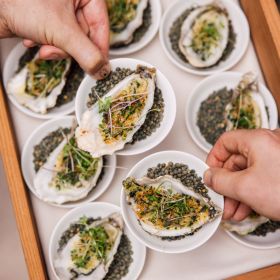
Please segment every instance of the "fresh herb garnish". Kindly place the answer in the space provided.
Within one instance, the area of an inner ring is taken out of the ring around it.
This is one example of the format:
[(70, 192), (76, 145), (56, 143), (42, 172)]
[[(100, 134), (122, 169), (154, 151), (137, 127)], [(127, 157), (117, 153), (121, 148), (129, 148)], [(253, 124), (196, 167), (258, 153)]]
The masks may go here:
[(35, 60), (30, 61), (32, 62), (27, 63), (27, 67), (29, 71), (28, 75), (26, 79), (26, 92), (31, 95), (37, 97), (44, 97), (48, 96), (53, 89), (60, 83), (67, 65), (67, 60), (42, 60), (39, 59)]
[(64, 188), (66, 184), (74, 185), (81, 184), (80, 180), (87, 180), (95, 174), (97, 169), (100, 158), (93, 158), (89, 153), (78, 148), (76, 141), (74, 137), (71, 137), (67, 142), (57, 159), (56, 165), (56, 169), (57, 173), (54, 179), (56, 188), (60, 189)]
[(165, 228), (169, 229), (174, 228), (181, 228), (193, 224), (202, 212), (207, 212), (210, 208), (206, 205), (200, 203), (200, 201), (189, 195), (173, 192), (171, 188), (167, 188), (162, 185), (154, 186), (138, 185), (133, 178), (128, 178), (123, 183), (124, 187), (133, 198), (138, 208), (137, 214), (140, 219), (149, 221), (159, 228)]
[(96, 226), (98, 227), (87, 228), (83, 230), (79, 233), (80, 239), (78, 244), (76, 248), (71, 251), (71, 258), (76, 267), (79, 268), (87, 269), (89, 265), (91, 265), (92, 259), (96, 259), (100, 261), (106, 261), (106, 253), (111, 249), (112, 243), (109, 239), (109, 237), (106, 231), (103, 226)]
[(130, 21), (134, 19), (136, 17), (138, 2), (139, 4), (140, 0), (106, 0), (108, 12), (109, 14), (110, 30), (114, 32), (118, 33), (124, 30)]

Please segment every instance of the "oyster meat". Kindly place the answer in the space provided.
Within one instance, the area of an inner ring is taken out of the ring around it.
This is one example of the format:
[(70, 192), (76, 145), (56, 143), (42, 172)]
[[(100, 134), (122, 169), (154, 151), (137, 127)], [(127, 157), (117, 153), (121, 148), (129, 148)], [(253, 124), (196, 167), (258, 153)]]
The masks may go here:
[(125, 45), (129, 44), (133, 39), (133, 35), (136, 30), (143, 24), (143, 16), (144, 12), (148, 5), (148, 0), (106, 0), (109, 15), (110, 27), (110, 47)]
[(148, 113), (153, 106), (154, 98), (156, 73), (155, 69), (142, 66), (138, 66), (136, 72), (127, 77), (119, 83), (110, 91), (83, 114), (80, 125), (76, 130), (76, 136), (78, 145), (81, 149), (89, 152), (94, 157), (99, 157), (103, 155), (111, 155), (116, 151), (122, 149), (126, 143), (131, 142), (134, 135), (144, 122)]
[(7, 93), (15, 97), (18, 103), (37, 113), (46, 114), (48, 109), (52, 108), (56, 105), (57, 97), (61, 94), (66, 81), (66, 77), (71, 65), (71, 59), (57, 60), (42, 60), (38, 58), (38, 53), (36, 56), (8, 81), (7, 88)]
[(103, 161), (102, 157), (98, 158), (94, 158), (88, 153), (78, 148), (74, 136), (69, 135), (69, 139), (66, 135), (65, 138), (49, 156), (45, 164), (39, 169), (34, 178), (34, 187), (36, 192), (41, 199), (45, 201), (58, 204), (62, 204), (66, 202), (79, 200), (87, 196), (90, 191), (95, 187), (102, 170), (103, 165)]
[(241, 128), (248, 129), (265, 128), (269, 128), (269, 124), (268, 117), (265, 105), (263, 98), (259, 92), (258, 88), (258, 84), (257, 77), (253, 73), (249, 72), (244, 75), (238, 85), (234, 90), (232, 100), (226, 107), (226, 112), (225, 114), (227, 126), (227, 131), (236, 129)]
[(259, 226), (269, 221), (269, 219), (263, 216), (253, 213), (245, 219), (239, 222), (229, 221), (222, 222), (222, 226), (227, 230), (233, 232), (235, 232), (240, 235), (246, 235), (256, 230), (258, 226)]
[(109, 216), (100, 220), (94, 221), (91, 225), (85, 224), (84, 226), (79, 232), (69, 239), (66, 245), (60, 250), (58, 250), (57, 256), (53, 263), (57, 274), (61, 280), (78, 279), (85, 279), (100, 280), (104, 278), (108, 272), (110, 266), (118, 249), (123, 231), (123, 221), (121, 215), (118, 213), (114, 213)]
[(135, 214), (142, 228), (147, 232), (158, 237), (173, 237), (184, 236), (192, 233), (204, 225), (212, 221), (221, 214), (221, 209), (211, 201), (194, 192), (193, 190), (184, 186), (181, 181), (174, 179), (172, 176), (167, 175), (152, 179), (145, 177), (138, 179), (129, 177), (122, 183), (126, 194), (127, 201)]
[(219, 62), (223, 55), (228, 43), (229, 37), (229, 26), (230, 22), (227, 13), (225, 9), (215, 4), (211, 4), (204, 6), (199, 6), (192, 11), (182, 24), (179, 45), (180, 50), (187, 60), (193, 67), (202, 68), (210, 67)]

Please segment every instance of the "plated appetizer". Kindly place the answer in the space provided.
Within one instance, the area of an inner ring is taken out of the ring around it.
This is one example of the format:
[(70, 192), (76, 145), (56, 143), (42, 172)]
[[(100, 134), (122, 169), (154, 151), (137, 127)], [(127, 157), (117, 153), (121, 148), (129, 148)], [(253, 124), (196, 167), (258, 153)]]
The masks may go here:
[(223, 132), (238, 129), (247, 129), (270, 128), (267, 109), (263, 98), (259, 91), (257, 76), (250, 72), (243, 75), (242, 79), (234, 89), (222, 88), (210, 94), (208, 98), (201, 103), (197, 117), (197, 126), (199, 127), (201, 134), (205, 137), (206, 141), (213, 145)]
[(181, 16), (174, 22), (170, 30), (169, 35), (173, 50), (175, 51), (179, 58), (188, 63), (193, 67), (198, 68), (206, 68), (215, 66), (221, 61), (225, 60), (231, 53), (235, 47), (236, 35), (227, 11), (224, 7), (213, 2), (212, 4), (192, 7), (183, 12)]
[(245, 16), (239, 7), (234, 2), (222, 0), (218, 1), (195, 0), (189, 1), (177, 0), (165, 13), (161, 24), (160, 33), (160, 38), (164, 49), (169, 58), (179, 67), (188, 72), (199, 75), (208, 75), (215, 72), (227, 70), (240, 60), (248, 45), (249, 41), (249, 27)]
[[(155, 236), (163, 238), (181, 238), (193, 233), (201, 228), (202, 226), (216, 218), (222, 211), (208, 199), (193, 190), (193, 188), (188, 188), (180, 181), (169, 175), (165, 175), (152, 179), (145, 177), (138, 179), (129, 176), (123, 183), (128, 203), (130, 204), (142, 227), (145, 231)], [(186, 169), (186, 165), (180, 168)], [(172, 166), (173, 162), (168, 164)]]
[(110, 45), (112, 48), (125, 46), (126, 45), (139, 41), (151, 25), (151, 6), (149, 0), (112, 0), (106, 0), (109, 15), (110, 29)]
[[(169, 156), (171, 152), (163, 152), (152, 155), (139, 162), (129, 173), (127, 178), (123, 182), (123, 188), (121, 198), (121, 203), (124, 217), (126, 222), (131, 229), (145, 245), (156, 250), (172, 253), (187, 251), (193, 249), (203, 243), (207, 240), (206, 236), (210, 236), (212, 231), (217, 227), (221, 218), (223, 205), (216, 196), (213, 200), (213, 195), (204, 184), (202, 179), (194, 169), (189, 168), (188, 164), (198, 166), (199, 174), (204, 167), (200, 161), (186, 154), (174, 151), (173, 156)], [(161, 162), (147, 169), (147, 166), (152, 166), (148, 162), (156, 163), (156, 159), (169, 158), (173, 159), (177, 157), (176, 161)], [(196, 163), (191, 163), (192, 159)]]
[(19, 108), (23, 108), (23, 111), (29, 113), (34, 116), (43, 117), (57, 110), (58, 111), (63, 112), (67, 109), (67, 114), (69, 110), (69, 105), (74, 98), (79, 85), (84, 76), (84, 72), (73, 59), (56, 60), (43, 60), (39, 59), (39, 48), (35, 47), (27, 50), (21, 46), (16, 46), (8, 58), (5, 66), (4, 75), (7, 93), (12, 100), (16, 103)]
[[(88, 152), (94, 157), (98, 157), (104, 155), (110, 155), (116, 152), (123, 155), (128, 155), (140, 153), (152, 148), (165, 138), (173, 124), (175, 116), (175, 99), (172, 88), (160, 71), (145, 63), (140, 64), (141, 61), (130, 59), (116, 59), (111, 62), (113, 70), (111, 74), (105, 79), (100, 81), (96, 81), (88, 77), (82, 82), (77, 95), (76, 110), (76, 114), (79, 125), (75, 133), (79, 147)], [(89, 95), (85, 93), (91, 91)]]
[[(64, 205), (69, 206), (76, 202), (77, 203), (93, 198), (100, 193), (100, 188), (105, 188), (109, 185), (107, 179), (102, 178), (104, 173), (111, 178), (110, 170), (115, 168), (115, 165), (110, 166), (111, 159), (103, 157), (92, 157), (88, 152), (81, 150), (78, 146), (74, 134), (76, 123), (68, 126), (59, 126), (57, 129), (46, 132), (44, 137), (34, 143), (34, 146), (30, 147), (28, 151), (24, 150), (23, 158), (23, 162), (27, 160), (28, 154), (32, 153), (33, 165), (32, 176), (26, 179), (28, 183), (32, 183), (32, 189), (38, 197), (44, 201), (57, 205)], [(64, 119), (64, 123), (71, 121), (73, 117)], [(28, 168), (23, 164), (23, 169)], [(36, 137), (31, 137), (31, 141)], [(58, 125), (59, 121), (56, 120)], [(51, 124), (49, 126), (51, 130)]]
[[(112, 154), (116, 151), (123, 149), (125, 144), (133, 141), (133, 137), (137, 131), (141, 128), (145, 121), (149, 112), (156, 109), (152, 109), (154, 102), (154, 97), (156, 86), (155, 80), (156, 74), (156, 69), (139, 66), (136, 70), (122, 80), (115, 86), (104, 96), (99, 98), (97, 102), (88, 110), (84, 114), (80, 125), (76, 131), (77, 142), (80, 148), (89, 152), (93, 156), (100, 156), (108, 154)], [(164, 111), (159, 109), (162, 113)]]
[(145, 255), (145, 248), (136, 241), (126, 229), (121, 215), (116, 206), (106, 203), (92, 203), (73, 210), (63, 217), (54, 230), (51, 238), (50, 247), (50, 262), (53, 270), (58, 279), (63, 280), (73, 279), (120, 280), (136, 279), (140, 272), (144, 263)]

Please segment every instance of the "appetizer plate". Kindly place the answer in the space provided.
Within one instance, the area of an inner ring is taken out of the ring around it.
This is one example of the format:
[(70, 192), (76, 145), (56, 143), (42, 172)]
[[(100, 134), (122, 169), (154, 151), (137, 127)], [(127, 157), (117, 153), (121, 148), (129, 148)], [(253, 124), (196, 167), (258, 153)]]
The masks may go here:
[[(215, 220), (205, 225), (197, 232), (180, 240), (164, 241), (157, 237), (151, 235), (144, 231), (140, 225), (131, 208), (127, 203), (125, 193), (122, 187), (120, 201), (122, 213), (127, 226), (139, 241), (140, 241), (148, 247), (154, 250), (165, 253), (181, 253), (193, 250), (200, 246), (209, 240), (211, 236), (215, 233), (221, 221), (221, 216), (216, 218)], [(126, 177), (133, 176), (131, 177), (140, 178), (146, 174), (148, 168), (156, 166), (158, 163), (171, 162), (169, 161), (182, 163), (188, 165), (190, 168), (195, 170), (198, 176), (202, 177), (204, 173), (209, 167), (202, 161), (196, 157), (190, 154), (178, 151), (163, 151), (151, 155), (138, 162), (129, 172)], [(208, 193), (214, 203), (223, 210), (224, 204), (224, 198), (210, 189), (208, 189), (209, 193)]]
[(277, 230), (277, 231), (273, 233), (269, 233), (265, 236), (256, 236), (250, 235), (242, 236), (232, 232), (225, 230), (227, 234), (237, 242), (248, 247), (254, 248), (257, 249), (270, 249), (279, 248), (280, 246), (280, 230)]
[[(44, 114), (37, 113), (18, 103), (14, 96), (10, 95), (8, 95), (9, 98), (12, 103), (17, 109), (26, 114), (32, 117), (42, 119), (49, 119), (58, 117), (70, 114), (74, 112), (75, 104), (75, 99), (74, 99), (68, 103), (63, 105), (59, 107), (56, 107), (50, 110), (48, 113)], [(7, 86), (9, 79), (13, 77), (15, 72), (17, 69), (19, 60), (26, 50), (22, 43), (18, 43), (11, 51), (8, 56), (5, 62), (3, 72), (3, 81), (5, 89), (7, 90)]]
[(160, 0), (149, 0), (151, 7), (151, 13), (152, 21), (150, 26), (146, 32), (140, 40), (140, 41), (133, 43), (129, 44), (129, 45), (117, 48), (112, 48), (108, 51), (111, 56), (123, 56), (139, 51), (151, 42), (157, 33), (160, 25), (161, 16), (162, 12), (161, 4)]
[[(22, 152), (21, 159), (21, 165), (23, 176), (28, 187), (33, 194), (40, 199), (34, 187), (33, 182), (36, 173), (35, 173), (33, 161), (33, 156), (34, 146), (38, 144), (43, 138), (51, 132), (61, 127), (71, 127), (74, 120), (74, 116), (64, 116), (66, 117), (57, 118), (48, 121), (44, 123), (36, 129), (35, 129), (26, 142)], [(116, 167), (116, 155), (106, 156), (106, 166), (105, 173), (101, 180), (97, 184), (89, 193), (85, 198), (77, 201), (64, 203), (65, 204), (57, 204), (46, 202), (55, 206), (65, 208), (70, 208), (75, 207), (79, 205), (87, 203), (96, 199), (103, 194), (108, 187), (109, 187), (114, 175)]]
[[(200, 105), (203, 101), (207, 99), (210, 94), (215, 91), (226, 87), (229, 89), (236, 87), (243, 75), (243, 73), (237, 72), (227, 72), (223, 73), (220, 73), (206, 78), (197, 85), (193, 90), (188, 99), (186, 103), (185, 110), (185, 120), (187, 128), (192, 138), (197, 145), (203, 150), (208, 153), (211, 150), (212, 146), (211, 144), (207, 142), (201, 133), (196, 123), (197, 121), (197, 114), (199, 110)], [(278, 125), (278, 113), (276, 104), (274, 99), (272, 95), (265, 85), (259, 82), (259, 90), (261, 94), (268, 109), (269, 115), (269, 124), (271, 129), (276, 129)]]
[[(142, 153), (148, 151), (162, 142), (168, 134), (172, 127), (175, 120), (176, 112), (176, 100), (175, 95), (173, 89), (171, 85), (165, 76), (157, 69), (157, 86), (161, 89), (165, 105), (164, 110), (164, 115), (160, 125), (152, 135), (141, 141), (138, 141), (132, 145), (127, 144), (123, 150), (117, 151), (117, 155), (134, 155)], [(87, 105), (88, 95), (91, 91), (91, 88), (96, 85), (96, 80), (89, 76), (86, 76), (82, 82), (77, 92), (75, 108), (77, 121), (80, 123), (83, 114), (87, 109)], [(125, 58), (118, 59), (110, 60), (112, 70), (114, 70), (118, 67), (123, 68), (128, 68), (135, 69), (139, 65), (144, 65), (149, 67), (153, 67), (152, 65), (140, 60)]]
[(232, 1), (224, 0), (220, 0), (221, 5), (226, 8), (233, 26), (234, 31), (236, 35), (236, 40), (235, 47), (231, 54), (225, 61), (221, 61), (218, 65), (208, 68), (202, 69), (198, 69), (185, 62), (179, 58), (177, 54), (173, 51), (169, 37), (170, 28), (175, 20), (186, 10), (194, 6), (200, 6), (209, 4), (216, 1), (210, 0), (178, 0), (167, 9), (164, 14), (161, 22), (160, 31), (160, 41), (164, 50), (166, 54), (173, 63), (178, 67), (183, 70), (192, 74), (201, 75), (208, 75), (213, 74), (219, 72), (225, 71), (231, 68), (241, 59), (245, 52), (248, 46), (250, 37), (249, 26), (246, 18), (242, 10)]
[[(101, 202), (95, 202), (93, 203), (89, 203), (83, 206), (73, 209), (63, 216), (57, 224), (54, 229), (51, 236), (49, 246), (49, 263), (50, 261), (52, 271), (58, 280), (59, 279), (55, 271), (53, 261), (56, 255), (57, 248), (58, 244), (60, 238), (64, 232), (70, 225), (72, 223), (79, 220), (80, 217), (84, 216), (89, 216), (95, 218), (101, 217), (102, 218), (107, 216), (115, 212), (120, 212), (120, 208), (117, 206), (109, 203)], [(133, 261), (130, 265), (128, 274), (121, 280), (130, 280), (138, 278), (143, 268), (145, 262), (146, 254), (146, 247), (141, 244), (130, 232), (125, 225), (124, 232), (130, 240), (132, 247), (133, 253), (132, 257)]]

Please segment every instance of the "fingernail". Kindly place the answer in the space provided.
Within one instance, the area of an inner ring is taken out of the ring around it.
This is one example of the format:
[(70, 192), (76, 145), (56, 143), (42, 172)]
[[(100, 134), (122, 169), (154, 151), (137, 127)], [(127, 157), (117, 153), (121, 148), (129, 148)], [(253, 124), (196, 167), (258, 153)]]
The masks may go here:
[(111, 71), (111, 67), (109, 63), (107, 63), (94, 75), (96, 79), (101, 80), (99, 79), (104, 79), (109, 75)]
[(210, 169), (209, 169), (205, 171), (204, 176), (204, 183), (209, 186), (211, 186), (212, 182), (212, 173)]

